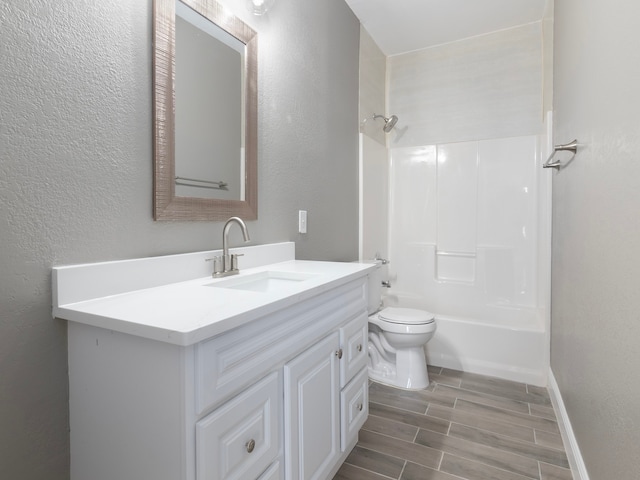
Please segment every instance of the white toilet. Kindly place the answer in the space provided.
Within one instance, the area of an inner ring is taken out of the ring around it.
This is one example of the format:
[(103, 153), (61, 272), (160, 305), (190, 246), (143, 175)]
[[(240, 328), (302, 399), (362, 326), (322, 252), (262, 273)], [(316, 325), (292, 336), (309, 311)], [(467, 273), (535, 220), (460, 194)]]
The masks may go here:
[(436, 330), (434, 314), (422, 310), (394, 307), (381, 308), (382, 280), (384, 268), (379, 265), (369, 276), (369, 344), (368, 349), (369, 359), (368, 370), (370, 379), (377, 382), (404, 389), (417, 390), (426, 388), (429, 384), (424, 347), (433, 336)]

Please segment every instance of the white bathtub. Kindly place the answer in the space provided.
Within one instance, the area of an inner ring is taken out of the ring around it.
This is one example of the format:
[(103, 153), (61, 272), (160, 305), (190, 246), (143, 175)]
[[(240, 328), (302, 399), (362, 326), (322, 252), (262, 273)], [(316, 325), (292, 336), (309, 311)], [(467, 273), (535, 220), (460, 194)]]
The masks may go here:
[(431, 365), (497, 377), (539, 386), (546, 386), (549, 367), (549, 358), (544, 317), (543, 312), (538, 309), (489, 306), (472, 317), (456, 316), (440, 314), (435, 310), (411, 297), (397, 294), (386, 296), (385, 305), (424, 309), (436, 313), (437, 331), (426, 347), (427, 363)]

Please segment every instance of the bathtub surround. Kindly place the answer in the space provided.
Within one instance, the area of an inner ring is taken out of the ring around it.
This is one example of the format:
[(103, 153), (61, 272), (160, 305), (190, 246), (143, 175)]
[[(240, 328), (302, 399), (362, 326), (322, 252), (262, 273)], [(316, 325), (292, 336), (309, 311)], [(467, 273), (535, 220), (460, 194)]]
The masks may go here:
[[(361, 255), (365, 260), (377, 252), (390, 259), (389, 274), (391, 286), (386, 295), (387, 305), (424, 309), (443, 319), (443, 325), (427, 347), (428, 360), (433, 364), (545, 386), (548, 371), (549, 273), (549, 204), (550, 176), (537, 167), (547, 152), (547, 137), (542, 108), (551, 96), (543, 91), (550, 77), (548, 30), (543, 21), (386, 58), (386, 112), (397, 114), (399, 121), (387, 138), (387, 160), (378, 138), (368, 128), (362, 128), (361, 154), (363, 191)], [(362, 32), (361, 73), (360, 115), (375, 103), (381, 77), (376, 69), (381, 53), (370, 46), (366, 31)], [(472, 328), (476, 342), (468, 342), (467, 330)]]
[(391, 287), (386, 298), (387, 304), (423, 309), (435, 313), (440, 327), (427, 349), (429, 363), (544, 386), (548, 370), (545, 305), (539, 302), (541, 267), (538, 225), (541, 212), (547, 212), (546, 197), (540, 194), (546, 180), (540, 168), (540, 136), (530, 136), (391, 149), (390, 198), (390, 243), (389, 248)]
[[(223, 223), (159, 223), (152, 220), (151, 0), (91, 2), (61, 1), (54, 4), (35, 0), (9, 0), (0, 3), (0, 48), (2, 60), (0, 75), (0, 237), (0, 478), (27, 480), (65, 480), (69, 478), (69, 436), (66, 323), (51, 319), (50, 266), (207, 250), (221, 247)], [(356, 260), (358, 244), (357, 214), (358, 52), (359, 23), (345, 4), (338, 0), (315, 2), (278, 2), (263, 17), (254, 17), (244, 10), (244, 1), (224, 2), (260, 33), (259, 114), (259, 219), (248, 224), (254, 244), (295, 240), (298, 259)], [(302, 209), (309, 211), (309, 230), (303, 239), (297, 233), (297, 211)], [(238, 230), (230, 233), (233, 245), (242, 241)]]
[(391, 256), (398, 260), (390, 265), (398, 276), (395, 287), (406, 296), (425, 297), (433, 311), (444, 314), (464, 316), (476, 315), (488, 322), (495, 313), (485, 313), (491, 306), (536, 308), (536, 256), (537, 188), (539, 153), (539, 139), (535, 136), (391, 149), (391, 160)]

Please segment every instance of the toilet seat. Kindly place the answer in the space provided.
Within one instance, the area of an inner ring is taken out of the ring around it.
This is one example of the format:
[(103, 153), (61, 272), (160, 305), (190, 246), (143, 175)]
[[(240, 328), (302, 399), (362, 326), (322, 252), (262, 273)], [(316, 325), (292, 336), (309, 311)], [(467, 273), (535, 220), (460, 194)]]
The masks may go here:
[(374, 314), (369, 317), (369, 322), (377, 326), (382, 330), (389, 333), (410, 334), (424, 334), (436, 331), (436, 324), (434, 315), (429, 312), (411, 309), (388, 307)]
[(408, 308), (388, 307), (378, 312), (378, 318), (383, 321), (396, 324), (413, 325), (422, 325), (432, 323), (434, 323), (435, 315), (429, 312), (422, 310)]

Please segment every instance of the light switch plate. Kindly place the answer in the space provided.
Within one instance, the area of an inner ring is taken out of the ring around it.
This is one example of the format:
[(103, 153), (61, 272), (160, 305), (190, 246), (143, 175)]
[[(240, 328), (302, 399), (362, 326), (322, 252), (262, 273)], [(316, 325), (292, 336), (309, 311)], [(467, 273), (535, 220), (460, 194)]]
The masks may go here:
[(304, 234), (308, 233), (307, 232), (307, 211), (305, 210), (299, 210), (299, 233)]

